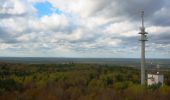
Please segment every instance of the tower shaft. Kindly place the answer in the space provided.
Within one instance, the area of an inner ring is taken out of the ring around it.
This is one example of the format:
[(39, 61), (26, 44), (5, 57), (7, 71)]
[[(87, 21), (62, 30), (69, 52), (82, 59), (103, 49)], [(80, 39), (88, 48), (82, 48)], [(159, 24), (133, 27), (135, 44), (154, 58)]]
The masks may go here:
[(145, 84), (145, 41), (147, 41), (147, 36), (145, 35), (149, 33), (145, 32), (144, 21), (144, 17), (143, 19), (144, 13), (144, 11), (141, 12), (142, 23), (142, 27), (140, 28), (141, 32), (138, 34), (141, 34), (141, 40), (140, 38), (141, 44), (141, 83), (142, 85)]
[(141, 41), (141, 84), (143, 85), (145, 82), (145, 41)]

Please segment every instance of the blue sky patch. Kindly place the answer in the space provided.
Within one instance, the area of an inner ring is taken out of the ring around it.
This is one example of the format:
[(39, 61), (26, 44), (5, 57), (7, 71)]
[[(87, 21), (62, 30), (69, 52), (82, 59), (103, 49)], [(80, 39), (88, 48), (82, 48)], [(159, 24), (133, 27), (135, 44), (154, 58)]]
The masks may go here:
[(41, 3), (37, 3), (33, 6), (38, 10), (38, 13), (40, 17), (48, 15), (48, 16), (54, 13), (58, 14), (62, 14), (62, 11), (59, 9), (57, 9), (53, 8), (52, 4), (48, 2), (43, 2)]
[(60, 9), (56, 9), (55, 12), (55, 13), (60, 14), (62, 14), (62, 11)]

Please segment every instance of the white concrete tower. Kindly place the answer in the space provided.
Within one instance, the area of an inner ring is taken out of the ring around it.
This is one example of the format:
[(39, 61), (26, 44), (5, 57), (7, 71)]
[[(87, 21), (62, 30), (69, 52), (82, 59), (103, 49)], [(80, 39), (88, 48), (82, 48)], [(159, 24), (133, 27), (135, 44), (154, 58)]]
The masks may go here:
[(140, 28), (140, 31), (142, 31), (138, 34), (141, 34), (141, 40), (140, 38), (141, 44), (141, 83), (142, 85), (145, 84), (145, 41), (147, 41), (147, 36), (145, 35), (149, 33), (145, 32), (144, 21), (144, 11), (141, 11), (142, 25)]

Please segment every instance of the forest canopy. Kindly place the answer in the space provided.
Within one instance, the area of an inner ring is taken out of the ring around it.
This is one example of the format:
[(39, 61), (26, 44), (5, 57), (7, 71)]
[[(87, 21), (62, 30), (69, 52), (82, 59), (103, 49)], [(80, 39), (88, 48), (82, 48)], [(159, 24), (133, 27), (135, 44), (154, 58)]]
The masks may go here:
[(12, 100), (10, 99), (19, 100), (76, 100), (114, 100), (112, 99), (121, 100), (125, 99), (130, 100), (151, 100), (153, 99), (158, 100), (162, 99), (163, 100), (168, 100), (170, 97), (170, 75), (169, 71), (163, 72), (165, 76), (165, 85), (163, 86), (156, 85), (150, 86), (145, 85), (141, 86), (140, 83), (140, 70), (136, 68), (133, 68), (125, 66), (108, 65), (88, 64), (76, 64), (72, 63), (68, 64), (18, 64), (0, 63), (0, 100)]

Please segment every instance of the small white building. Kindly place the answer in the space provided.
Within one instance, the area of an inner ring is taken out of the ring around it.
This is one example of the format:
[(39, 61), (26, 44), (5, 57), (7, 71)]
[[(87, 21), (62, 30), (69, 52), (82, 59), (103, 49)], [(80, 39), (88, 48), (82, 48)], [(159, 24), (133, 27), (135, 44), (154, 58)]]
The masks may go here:
[(162, 75), (158, 73), (156, 74), (148, 74), (147, 82), (149, 86), (150, 85), (161, 83), (163, 86), (164, 82), (163, 84), (164, 80), (164, 75)]
[(157, 71), (155, 71), (154, 75), (153, 73), (151, 74), (152, 73), (148, 74), (147, 83), (148, 85), (152, 85), (156, 84), (161, 83), (162, 86), (164, 83), (164, 75), (163, 75), (159, 73), (160, 66), (161, 65), (157, 64)]

